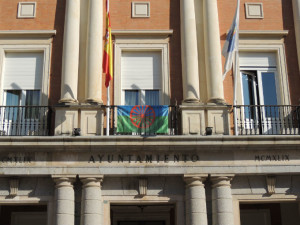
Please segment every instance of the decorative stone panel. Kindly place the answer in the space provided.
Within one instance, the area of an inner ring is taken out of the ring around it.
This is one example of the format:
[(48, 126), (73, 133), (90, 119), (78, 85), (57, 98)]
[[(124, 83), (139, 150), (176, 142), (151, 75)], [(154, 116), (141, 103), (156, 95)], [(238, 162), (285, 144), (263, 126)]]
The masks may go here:
[(263, 3), (245, 3), (246, 18), (249, 19), (259, 19), (264, 18), (263, 11)]
[(36, 2), (19, 2), (18, 7), (18, 18), (35, 18), (36, 16)]
[(132, 2), (132, 17), (134, 18), (138, 17), (142, 18), (145, 17), (147, 17), (145, 18), (150, 17), (150, 2)]

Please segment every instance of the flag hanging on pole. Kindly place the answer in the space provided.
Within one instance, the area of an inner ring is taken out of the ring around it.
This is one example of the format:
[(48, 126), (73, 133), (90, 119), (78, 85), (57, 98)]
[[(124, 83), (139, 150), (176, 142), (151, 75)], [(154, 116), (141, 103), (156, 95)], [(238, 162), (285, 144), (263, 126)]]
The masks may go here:
[(113, 76), (113, 62), (112, 45), (112, 41), (111, 28), (110, 19), (109, 4), (109, 0), (107, 0), (106, 13), (106, 31), (105, 42), (103, 60), (103, 73), (105, 73), (106, 74), (105, 85), (107, 87), (109, 86), (109, 82), (112, 80)]
[(225, 63), (224, 67), (223, 80), (225, 79), (227, 72), (231, 70), (233, 64), (233, 60), (234, 52), (238, 51), (239, 33), (239, 25), (240, 5), (240, 0), (237, 0), (237, 6), (234, 19), (233, 20), (231, 27), (227, 35), (226, 41), (223, 48), (222, 53), (222, 54), (225, 58)]

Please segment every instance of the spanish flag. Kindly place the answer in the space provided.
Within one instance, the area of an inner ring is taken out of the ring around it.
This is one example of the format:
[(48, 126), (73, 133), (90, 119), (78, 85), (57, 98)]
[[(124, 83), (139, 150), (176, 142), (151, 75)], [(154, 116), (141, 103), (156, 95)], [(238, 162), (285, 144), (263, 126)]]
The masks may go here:
[(105, 86), (107, 87), (109, 86), (109, 82), (112, 80), (113, 76), (113, 63), (112, 44), (111, 26), (110, 21), (109, 4), (109, 0), (107, 0), (107, 4), (106, 21), (106, 29), (105, 44), (104, 48), (103, 65), (103, 73), (107, 74), (106, 75)]

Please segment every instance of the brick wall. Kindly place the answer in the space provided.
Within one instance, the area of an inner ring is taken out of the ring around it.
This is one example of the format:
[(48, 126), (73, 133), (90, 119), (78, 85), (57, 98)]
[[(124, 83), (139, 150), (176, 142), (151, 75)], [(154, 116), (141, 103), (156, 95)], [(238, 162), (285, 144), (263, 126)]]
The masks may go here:
[[(285, 45), (290, 92), (292, 104), (298, 104), (298, 100), (300, 97), (300, 89), (298, 88), (300, 81), (297, 58), (295, 35), (293, 20), (292, 0), (241, 0), (240, 17), (240, 30), (288, 30), (289, 34), (285, 39)], [(226, 33), (230, 27), (235, 12), (236, 2), (235, 0), (218, 0), (220, 26), (221, 44), (224, 44), (226, 37)], [(264, 18), (262, 19), (246, 19), (245, 14), (244, 2), (263, 2)], [(232, 105), (233, 102), (233, 83), (232, 74), (229, 73), (224, 83), (225, 100)]]

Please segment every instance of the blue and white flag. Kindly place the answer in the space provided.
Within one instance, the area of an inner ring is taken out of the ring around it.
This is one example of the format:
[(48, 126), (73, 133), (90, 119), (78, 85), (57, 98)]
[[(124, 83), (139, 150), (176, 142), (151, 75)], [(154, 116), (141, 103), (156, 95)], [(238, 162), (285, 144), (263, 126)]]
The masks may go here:
[(227, 35), (226, 41), (223, 48), (222, 53), (222, 54), (226, 59), (224, 67), (223, 80), (225, 79), (227, 72), (231, 70), (233, 62), (233, 58), (234, 52), (238, 50), (239, 34), (239, 25), (240, 5), (240, 0), (237, 0), (237, 6), (235, 16), (230, 29)]

